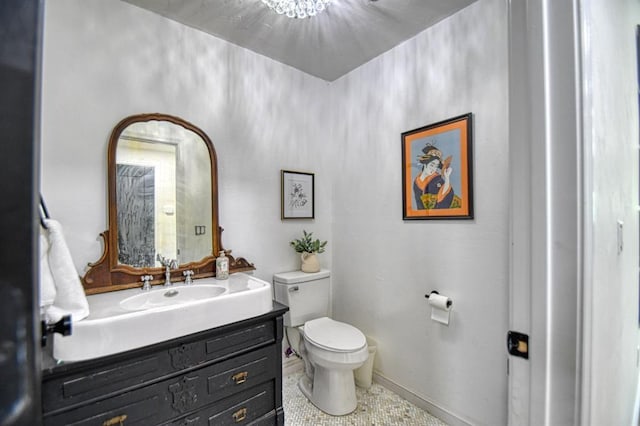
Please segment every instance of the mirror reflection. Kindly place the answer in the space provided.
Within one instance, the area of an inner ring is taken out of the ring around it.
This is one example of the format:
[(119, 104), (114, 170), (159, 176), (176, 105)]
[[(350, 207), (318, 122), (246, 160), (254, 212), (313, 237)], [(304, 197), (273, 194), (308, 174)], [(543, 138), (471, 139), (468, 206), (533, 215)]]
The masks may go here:
[(91, 294), (183, 281), (187, 277), (197, 279), (214, 276), (216, 256), (223, 250), (229, 260), (229, 273), (254, 270), (254, 266), (244, 258), (231, 256), (231, 251), (224, 248), (221, 242), (222, 229), (218, 222), (218, 202), (217, 161), (214, 147), (208, 136), (198, 127), (179, 117), (158, 113), (129, 116), (120, 121), (113, 130), (109, 141), (108, 156), (108, 188), (109, 228), (101, 234), (105, 244), (101, 258), (89, 267), (82, 279), (85, 292)]
[(161, 120), (133, 122), (121, 131), (117, 144), (116, 159), (117, 263), (138, 268), (161, 267), (158, 256), (176, 260), (180, 264), (197, 261), (212, 254), (212, 201), (211, 162), (205, 141), (196, 133), (175, 123)]

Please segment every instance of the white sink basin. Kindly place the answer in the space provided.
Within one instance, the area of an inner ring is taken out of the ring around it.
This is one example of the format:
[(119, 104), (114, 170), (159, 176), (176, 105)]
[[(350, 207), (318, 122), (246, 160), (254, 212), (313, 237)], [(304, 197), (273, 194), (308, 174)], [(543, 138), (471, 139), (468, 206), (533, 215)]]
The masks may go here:
[(125, 310), (132, 311), (144, 310), (159, 307), (175, 305), (184, 303), (195, 302), (205, 299), (219, 296), (228, 291), (224, 286), (202, 284), (197, 286), (165, 287), (129, 297), (120, 302), (120, 307)]
[[(170, 287), (156, 287), (147, 293), (139, 289), (132, 289), (88, 296), (90, 316), (72, 324), (72, 336), (54, 335), (54, 357), (61, 361), (78, 361), (109, 355), (168, 340), (264, 314), (272, 310), (272, 292), (270, 283), (244, 273), (234, 273), (226, 280), (211, 278), (195, 280), (193, 285), (175, 284)], [(177, 294), (166, 293), (177, 290)]]

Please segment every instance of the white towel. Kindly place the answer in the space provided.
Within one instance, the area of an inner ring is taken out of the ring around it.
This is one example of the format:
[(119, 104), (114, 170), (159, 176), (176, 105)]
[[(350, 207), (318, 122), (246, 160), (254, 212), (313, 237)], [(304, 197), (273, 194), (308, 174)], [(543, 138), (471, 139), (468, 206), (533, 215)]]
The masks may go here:
[(48, 321), (56, 322), (65, 315), (71, 314), (73, 323), (89, 316), (89, 308), (87, 299), (78, 274), (74, 266), (71, 255), (65, 241), (60, 223), (51, 219), (45, 219), (46, 228), (45, 233), (46, 237), (41, 239), (41, 274), (40, 278), (41, 288), (41, 305), (44, 309)]
[(53, 304), (55, 299), (56, 293), (55, 283), (51, 272), (48, 259), (49, 253), (48, 231), (40, 226), (40, 307), (45, 308)]

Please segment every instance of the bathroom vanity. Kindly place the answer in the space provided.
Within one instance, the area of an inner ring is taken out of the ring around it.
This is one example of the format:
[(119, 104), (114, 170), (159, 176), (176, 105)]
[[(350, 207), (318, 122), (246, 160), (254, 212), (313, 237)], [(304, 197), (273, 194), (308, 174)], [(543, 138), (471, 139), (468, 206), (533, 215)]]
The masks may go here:
[[(117, 124), (110, 136), (107, 161), (109, 229), (101, 234), (104, 240), (103, 254), (99, 260), (90, 264), (82, 280), (90, 311), (89, 316), (73, 323), (71, 336), (54, 334), (51, 354), (43, 361), (42, 388), (43, 424), (48, 425), (206, 425), (217, 426), (233, 424), (283, 425), (281, 344), (286, 306), (273, 302), (271, 284), (245, 273), (256, 268), (245, 258), (232, 256), (222, 245), (218, 213), (217, 157), (212, 142), (200, 128), (178, 117), (157, 113), (128, 116)], [(215, 258), (222, 251), (228, 259), (230, 277), (216, 277)]]
[(283, 328), (283, 316), (288, 307), (274, 302), (272, 310), (262, 315), (151, 345), (94, 359), (58, 364), (51, 358), (44, 359), (43, 366), (42, 400), (44, 425), (198, 425), (218, 426), (240, 424), (263, 425), (283, 425), (281, 343)]

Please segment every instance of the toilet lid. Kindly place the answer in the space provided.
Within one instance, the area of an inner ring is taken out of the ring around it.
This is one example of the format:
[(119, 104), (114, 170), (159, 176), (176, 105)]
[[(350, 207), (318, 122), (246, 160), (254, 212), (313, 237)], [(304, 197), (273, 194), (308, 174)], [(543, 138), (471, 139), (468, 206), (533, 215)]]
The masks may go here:
[(363, 333), (359, 330), (351, 325), (333, 320), (327, 317), (323, 317), (306, 322), (304, 326), (304, 332), (305, 338), (315, 345), (327, 350), (337, 352), (351, 352), (363, 348), (366, 344), (366, 339)]

